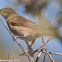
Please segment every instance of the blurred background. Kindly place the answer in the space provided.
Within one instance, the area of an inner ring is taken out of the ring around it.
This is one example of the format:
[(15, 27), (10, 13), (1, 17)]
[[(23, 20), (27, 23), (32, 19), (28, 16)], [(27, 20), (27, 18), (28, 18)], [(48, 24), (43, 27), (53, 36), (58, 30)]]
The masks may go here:
[[(26, 14), (25, 12), (27, 12), (25, 11), (29, 12), (29, 20), (30, 20), (40, 25), (41, 28), (43, 32), (49, 32), (47, 33), (51, 32), (49, 33), (55, 33), (55, 37), (54, 38), (49, 41), (51, 42), (48, 42), (45, 46), (49, 52), (62, 53), (62, 41), (61, 43), (62, 39), (62, 30), (58, 33), (56, 32), (61, 28), (62, 28), (62, 13), (59, 14), (52, 22), (54, 24), (48, 25), (49, 22), (50, 24), (50, 22), (62, 9), (62, 0), (45, 0), (47, 1), (41, 0), (0, 0), (0, 9), (7, 8), (11, 8), (15, 10), (19, 15), (25, 18)], [(0, 20), (0, 59), (5, 59), (3, 60), (8, 59), (18, 59), (22, 62), (29, 62), (27, 57), (25, 56), (20, 56), (18, 55), (23, 53), (23, 52), (21, 48), (19, 47), (15, 41), (13, 41), (12, 36), (10, 34), (1, 22)], [(42, 39), (40, 36), (39, 39), (38, 37), (32, 47), (33, 48), (35, 49), (39, 47), (42, 43)], [(62, 62), (62, 56), (58, 55), (52, 55), (51, 53), (51, 55), (56, 62)], [(27, 49), (27, 45), (26, 45), (25, 41), (18, 39), (16, 40), (19, 40), (20, 44), (26, 49)], [(43, 62), (44, 54), (45, 53), (42, 53), (40, 58), (38, 62)], [(50, 58), (46, 55), (46, 62), (51, 62)], [(7, 25), (6, 21), (0, 14), (0, 18), (3, 20), (6, 25)], [(41, 15), (42, 11), (42, 9), (44, 6), (44, 12), (43, 16)], [(35, 58), (35, 60), (38, 54), (37, 52), (34, 56)], [(46, 41), (47, 36), (44, 36), (44, 40)], [(54, 23), (53, 22), (57, 21), (58, 22)]]

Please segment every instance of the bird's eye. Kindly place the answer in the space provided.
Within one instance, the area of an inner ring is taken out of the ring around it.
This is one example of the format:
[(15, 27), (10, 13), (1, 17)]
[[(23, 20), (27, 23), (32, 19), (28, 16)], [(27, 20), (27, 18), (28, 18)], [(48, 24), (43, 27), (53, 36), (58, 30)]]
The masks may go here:
[(3, 12), (6, 13), (6, 11)]

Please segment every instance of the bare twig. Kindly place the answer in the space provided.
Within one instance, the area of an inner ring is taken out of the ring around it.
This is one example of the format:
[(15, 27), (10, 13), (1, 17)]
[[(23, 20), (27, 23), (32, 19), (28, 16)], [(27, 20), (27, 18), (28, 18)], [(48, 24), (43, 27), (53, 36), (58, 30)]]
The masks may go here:
[[(50, 55), (48, 51), (47, 52), (47, 48), (46, 50), (44, 46), (43, 47), (44, 49), (51, 60), (53, 62), (55, 62), (51, 56)], [(42, 41), (44, 42), (44, 38), (42, 36)], [(44, 62), (44, 60), (42, 61)], [(46, 39), (46, 41), (47, 41), (47, 40)], [(45, 43), (43, 43), (43, 44), (44, 44)]]
[[(45, 50), (47, 54), (51, 60), (53, 62), (55, 62), (51, 56), (50, 57), (49, 51), (48, 53), (44, 46), (41, 45), (39, 48), (41, 47), (42, 49), (42, 46)], [(52, 36), (49, 40), (48, 38), (48, 41), (52, 38)], [(44, 37), (42, 41), (44, 42)], [(44, 43), (43, 42), (43, 44), (44, 44)], [(39, 50), (39, 49), (38, 48), (38, 50)], [(39, 58), (38, 57), (38, 59), (39, 59)]]
[(49, 25), (50, 23), (51, 25), (51, 23), (62, 11), (62, 10), (50, 21)]
[[(38, 50), (44, 46), (45, 46), (46, 43), (50, 41), (54, 36), (50, 37), (45, 43), (44, 41), (44, 44), (43, 44), (33, 52), (33, 54), (38, 51)], [(59, 31), (58, 29), (58, 33), (61, 29), (62, 31), (62, 27)]]
[(42, 53), (42, 51), (40, 52), (39, 53), (37, 57), (35, 62), (39, 62), (38, 61)]
[(0, 17), (0, 19), (1, 21), (6, 28), (15, 40), (17, 43), (21, 48), (27, 57), (29, 58), (30, 62), (34, 62), (34, 60), (27, 52), (17, 40), (10, 30), (9, 30), (5, 24), (2, 20)]
[(38, 50), (44, 46), (45, 46), (46, 43), (50, 41), (53, 37), (54, 36), (50, 37), (46, 42), (43, 43), (45, 44), (43, 44), (37, 49), (33, 52), (33, 54), (38, 51)]
[[(49, 52), (49, 54), (60, 55), (62, 55), (61, 53), (59, 53)], [(42, 53), (46, 53), (46, 51), (42, 51)], [(39, 49), (37, 52), (41, 52)], [(33, 51), (35, 51), (34, 49)]]
[(38, 61), (42, 53), (43, 49), (41, 49), (35, 61), (35, 62), (39, 62)]
[(46, 52), (44, 56), (43, 62), (45, 62), (46, 54)]
[[(51, 60), (52, 62), (56, 62), (54, 60), (50, 55), (46, 48), (43, 46), (44, 49)], [(44, 38), (42, 36), (43, 40), (42, 41), (44, 42)], [(46, 39), (46, 41), (47, 41), (47, 40)], [(43, 43), (43, 44), (44, 44), (45, 43)]]
[[(49, 52), (49, 54), (60, 55), (62, 55), (61, 53), (59, 53)], [(42, 53), (46, 53), (46, 51), (42, 51)], [(39, 51), (38, 50), (38, 52), (39, 52)]]
[(53, 62), (55, 62), (53, 58), (51, 57), (49, 53), (45, 48), (46, 47), (43, 47), (47, 54), (51, 60)]

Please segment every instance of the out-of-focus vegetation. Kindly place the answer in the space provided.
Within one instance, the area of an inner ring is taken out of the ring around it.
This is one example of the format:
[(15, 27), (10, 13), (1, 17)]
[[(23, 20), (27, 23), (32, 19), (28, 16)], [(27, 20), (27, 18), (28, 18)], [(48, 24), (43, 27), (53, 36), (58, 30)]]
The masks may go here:
[[(8, 2), (12, 2), (12, 4), (15, 6), (16, 5), (16, 8), (20, 5), (22, 4), (25, 5), (25, 7), (26, 9), (25, 10), (28, 12), (33, 15), (32, 16), (34, 16), (38, 18), (40, 27), (41, 26), (41, 29), (44, 34), (46, 32), (46, 33), (53, 33), (54, 36), (60, 40), (62, 40), (62, 36), (59, 35), (57, 31), (58, 31), (59, 28), (61, 27), (61, 24), (62, 24), (62, 12), (57, 17), (59, 18), (57, 19), (57, 22), (53, 24), (49, 25), (48, 24), (50, 21), (49, 22), (47, 18), (45, 19), (45, 17), (40, 14), (42, 13), (42, 10), (44, 8), (44, 11), (46, 11), (48, 3), (52, 2), (51, 0), (12, 0), (10, 1), (10, 0), (7, 0)], [(61, 2), (62, 2), (62, 0), (60, 0), (58, 1), (58, 0), (54, 0), (53, 2), (59, 2), (60, 3), (60, 8), (61, 8), (61, 10), (57, 11), (60, 12), (62, 10), (61, 4), (62, 5)], [(54, 9), (52, 9), (54, 11)], [(60, 15), (60, 17), (58, 17)], [(56, 24), (56, 26), (54, 24)], [(53, 14), (54, 15), (54, 14)], [(54, 25), (54, 26), (53, 25)], [(53, 27), (52, 27), (53, 26)]]

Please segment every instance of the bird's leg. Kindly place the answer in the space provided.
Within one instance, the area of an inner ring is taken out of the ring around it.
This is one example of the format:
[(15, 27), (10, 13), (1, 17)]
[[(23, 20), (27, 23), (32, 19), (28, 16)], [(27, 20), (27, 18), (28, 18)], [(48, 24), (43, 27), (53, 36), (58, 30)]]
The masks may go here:
[(33, 57), (33, 51), (32, 47), (28, 45), (28, 54)]
[(31, 41), (25, 41), (28, 47), (31, 46), (32, 46), (30, 42)]
[(27, 44), (28, 48), (28, 54), (33, 57), (33, 50), (31, 45), (29, 44)]
[(33, 51), (32, 46), (34, 42), (35, 41), (26, 41), (26, 43), (28, 47), (28, 54), (33, 57)]

